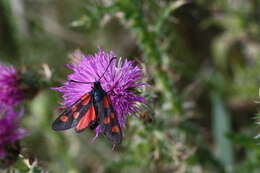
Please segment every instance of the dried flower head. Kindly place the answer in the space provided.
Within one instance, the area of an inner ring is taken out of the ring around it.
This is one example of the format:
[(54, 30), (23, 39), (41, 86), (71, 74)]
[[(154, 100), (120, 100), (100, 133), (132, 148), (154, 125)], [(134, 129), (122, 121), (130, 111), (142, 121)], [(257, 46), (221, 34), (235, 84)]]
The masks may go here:
[[(104, 75), (100, 80), (101, 85), (103, 89), (107, 92), (112, 102), (115, 111), (116, 111), (120, 126), (124, 127), (128, 115), (133, 112), (137, 111), (138, 107), (136, 103), (145, 103), (145, 99), (142, 97), (137, 95), (134, 88), (141, 86), (146, 85), (140, 81), (144, 75), (140, 67), (134, 65), (133, 61), (118, 59), (112, 62), (110, 66), (108, 67), (111, 58), (116, 56), (113, 52), (107, 53), (101, 50), (93, 55), (85, 55), (77, 51), (75, 55), (78, 59), (80, 56), (80, 61), (77, 61), (77, 63), (68, 65), (68, 67), (74, 72), (68, 76), (68, 80), (60, 87), (55, 89), (63, 94), (64, 104), (67, 107), (69, 107), (75, 102), (84, 94), (91, 91), (93, 84), (89, 84), (75, 83), (69, 81), (71, 80), (83, 82), (93, 82), (99, 79), (99, 77), (103, 74), (107, 67), (108, 69)], [(96, 128), (96, 132), (99, 133), (100, 132), (100, 128)]]
[(16, 105), (19, 104), (22, 98), (22, 93), (20, 89), (18, 88), (19, 82), (18, 78), (18, 74), (14, 66), (7, 66), (0, 63), (0, 103), (1, 107), (6, 106), (4, 107), (8, 106), (11, 107)]

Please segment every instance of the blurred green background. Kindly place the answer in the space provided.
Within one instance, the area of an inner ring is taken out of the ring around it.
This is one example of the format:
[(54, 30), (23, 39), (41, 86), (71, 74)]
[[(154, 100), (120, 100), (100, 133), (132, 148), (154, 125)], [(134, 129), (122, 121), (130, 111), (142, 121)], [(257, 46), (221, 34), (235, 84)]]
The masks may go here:
[[(131, 173), (151, 172), (155, 173), (186, 172), (198, 173), (211, 172), (229, 172), (256, 173), (260, 172), (260, 150), (259, 141), (254, 138), (260, 130), (256, 123), (257, 111), (258, 90), (260, 83), (260, 1), (226, 0), (209, 1), (205, 0), (175, 0), (76, 0), (0, 0), (0, 56), (2, 61), (14, 64), (27, 74), (30, 85), (28, 92), (29, 97), (24, 101), (26, 111), (23, 121), (23, 125), (31, 134), (22, 141), (22, 155), (37, 159), (39, 169), (56, 173), (110, 173), (114, 172)], [(61, 99), (60, 95), (49, 88), (59, 86), (69, 72), (64, 65), (71, 62), (70, 55), (74, 50), (79, 49), (88, 54), (96, 52), (98, 46), (107, 51), (113, 50), (118, 56), (126, 57), (142, 64), (146, 76), (145, 80), (151, 86), (142, 89), (142, 94), (148, 101), (148, 106), (152, 109), (144, 108), (141, 118), (130, 116), (125, 133), (124, 140), (118, 151), (111, 151), (112, 147), (109, 141), (102, 137), (97, 139), (95, 143), (90, 142), (94, 134), (91, 130), (87, 130), (79, 135), (72, 131), (56, 132), (51, 130), (51, 123), (59, 112), (58, 103)], [(12, 167), (21, 172), (29, 171), (18, 163)], [(45, 70), (45, 77), (50, 68), (52, 74), (51, 78), (43, 79)], [(43, 85), (39, 84), (41, 80), (45, 81)]]

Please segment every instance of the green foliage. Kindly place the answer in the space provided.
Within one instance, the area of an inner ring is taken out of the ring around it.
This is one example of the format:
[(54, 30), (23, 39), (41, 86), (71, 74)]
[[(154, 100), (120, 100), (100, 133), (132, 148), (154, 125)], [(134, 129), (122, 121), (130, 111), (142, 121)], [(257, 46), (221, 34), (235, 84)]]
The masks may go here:
[[(40, 172), (44, 170), (55, 172), (161, 172), (259, 172), (260, 150), (258, 145), (259, 141), (253, 137), (259, 133), (259, 127), (254, 122), (257, 105), (253, 102), (257, 100), (259, 85), (260, 60), (259, 37), (260, 33), (259, 12), (260, 3), (256, 1), (192, 1), (176, 0), (172, 1), (162, 0), (98, 0), (82, 1), (58, 0), (39, 2), (28, 0), (24, 0), (24, 21), (26, 21), (27, 33), (21, 31), (18, 23), (10, 21), (11, 24), (17, 25), (18, 32), (5, 32), (11, 39), (6, 44), (11, 49), (1, 49), (0, 55), (8, 57), (14, 52), (19, 52), (15, 57), (17, 66), (24, 70), (24, 76), (28, 85), (35, 89), (25, 102), (26, 113), (23, 123), (31, 134), (22, 141), (23, 150), (19, 159), (11, 169), (15, 169), (19, 172)], [(70, 131), (57, 133), (51, 130), (51, 123), (59, 111), (57, 102), (61, 100), (55, 91), (47, 88), (55, 87), (61, 83), (69, 72), (65, 70), (64, 64), (69, 63), (68, 55), (75, 49), (80, 48), (89, 54), (97, 51), (97, 45), (106, 50), (113, 49), (119, 56), (132, 58), (142, 65), (146, 74), (146, 81), (151, 85), (141, 90), (141, 94), (147, 98), (148, 104), (152, 111), (143, 109), (152, 122), (130, 116), (125, 133), (123, 144), (119, 147), (118, 151), (111, 151), (111, 144), (102, 137), (97, 139), (93, 145), (90, 141), (94, 134), (88, 130), (80, 134), (76, 134)], [(50, 78), (44, 78), (43, 63), (52, 71)], [(38, 161), (32, 166), (28, 166), (26, 159), (30, 156), (35, 157)], [(14, 34), (20, 34), (17, 42), (18, 48), (14, 47)], [(13, 18), (0, 17), (6, 20), (18, 20), (14, 12)], [(13, 59), (6, 58), (7, 61), (14, 62)]]

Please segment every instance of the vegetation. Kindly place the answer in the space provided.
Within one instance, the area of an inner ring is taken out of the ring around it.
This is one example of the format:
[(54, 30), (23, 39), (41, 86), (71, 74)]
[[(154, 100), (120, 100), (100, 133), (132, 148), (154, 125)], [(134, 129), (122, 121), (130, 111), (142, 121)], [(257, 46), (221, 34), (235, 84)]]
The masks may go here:
[[(246, 172), (260, 172), (260, 151), (258, 138), (254, 138), (260, 132), (257, 123), (257, 105), (260, 76), (260, 1), (232, 1), (224, 0), (210, 1), (202, 0), (196, 1), (186, 0), (91, 0), (87, 1), (55, 0), (40, 1), (28, 0), (13, 1), (3, 0), (0, 3), (0, 52), (1, 62), (13, 64), (20, 70), (23, 76), (25, 98), (22, 104), (25, 110), (22, 125), (28, 132), (28, 136), (21, 140), (21, 153), (17, 162), (7, 169), (22, 172), (79, 172), (90, 172), (105, 173), (120, 172), (124, 173), (133, 172)], [(62, 101), (59, 93), (51, 88), (60, 86), (70, 72), (63, 64), (71, 63), (71, 53), (79, 48), (83, 53), (91, 54), (97, 52), (99, 47), (107, 51), (112, 50), (121, 57), (132, 59), (142, 66), (148, 86), (142, 88), (139, 93), (147, 99), (147, 106), (142, 106), (142, 113), (130, 116), (126, 127), (123, 142), (116, 151), (112, 151), (112, 144), (102, 136), (92, 144), (91, 140), (95, 133), (89, 130), (77, 135), (74, 131), (56, 132), (51, 129), (52, 122), (60, 112), (58, 102)]]

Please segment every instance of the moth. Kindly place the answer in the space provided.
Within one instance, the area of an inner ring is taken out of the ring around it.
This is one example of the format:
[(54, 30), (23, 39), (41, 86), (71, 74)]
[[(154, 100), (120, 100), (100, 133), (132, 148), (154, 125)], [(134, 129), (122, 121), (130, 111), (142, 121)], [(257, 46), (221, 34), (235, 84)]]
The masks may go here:
[(118, 120), (117, 115), (114, 109), (110, 98), (108, 94), (102, 87), (100, 81), (108, 69), (112, 62), (117, 57), (112, 57), (107, 67), (101, 77), (97, 81), (93, 82), (84, 82), (71, 80), (70, 82), (89, 84), (89, 83), (93, 84), (91, 92), (87, 92), (78, 99), (72, 106), (68, 108), (58, 116), (58, 118), (54, 121), (52, 125), (52, 129), (56, 131), (65, 130), (72, 128), (74, 128), (76, 132), (81, 132), (87, 128), (94, 129), (100, 124), (101, 130), (108, 139), (112, 142), (114, 146), (119, 145), (122, 141), (122, 132)]

